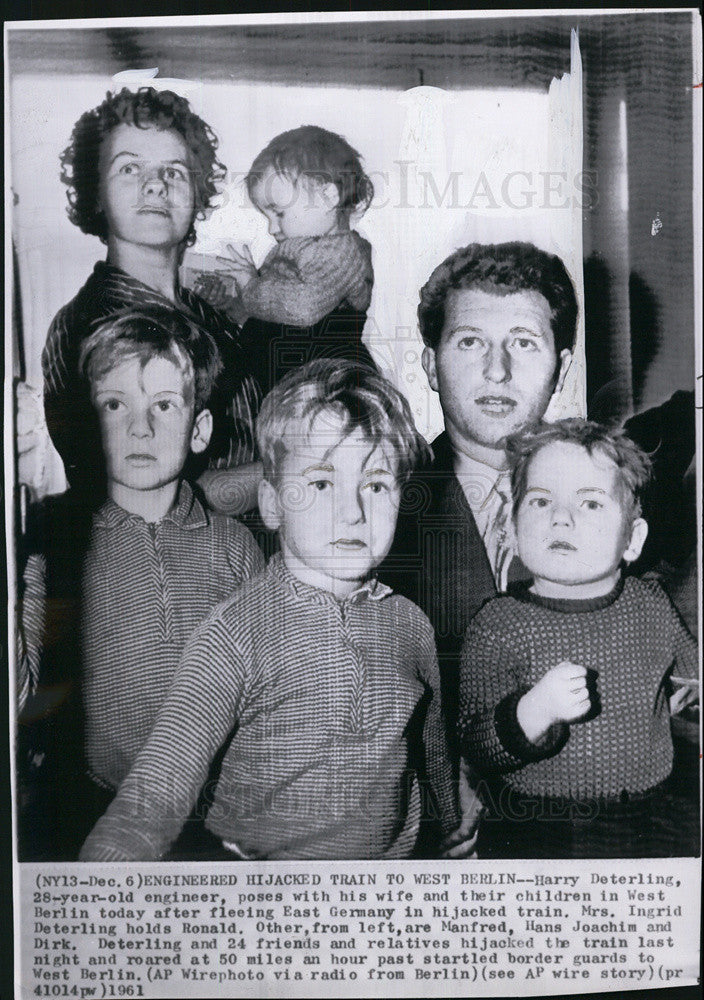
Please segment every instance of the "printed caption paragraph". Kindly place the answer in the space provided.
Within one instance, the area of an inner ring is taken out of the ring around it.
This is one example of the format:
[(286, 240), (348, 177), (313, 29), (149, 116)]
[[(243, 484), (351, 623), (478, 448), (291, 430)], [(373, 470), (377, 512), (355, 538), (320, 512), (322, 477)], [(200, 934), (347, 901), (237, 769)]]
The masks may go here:
[(465, 996), (469, 987), (478, 996), (579, 992), (694, 984), (697, 978), (700, 862), (696, 859), (668, 859), (663, 861), (554, 863), (522, 862), (504, 863), (300, 864), (164, 865), (23, 865), (21, 871), (21, 980), (17, 996), (97, 998), (292, 996)]

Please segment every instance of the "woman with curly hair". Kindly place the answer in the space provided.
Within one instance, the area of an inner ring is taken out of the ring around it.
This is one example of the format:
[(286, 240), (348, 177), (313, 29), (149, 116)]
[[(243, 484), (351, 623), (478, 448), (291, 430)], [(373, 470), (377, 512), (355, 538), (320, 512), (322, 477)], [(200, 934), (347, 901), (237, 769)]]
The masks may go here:
[(42, 358), (48, 431), (62, 459), (69, 483), (100, 500), (103, 483), (100, 440), (86, 385), (77, 368), (81, 345), (100, 321), (121, 310), (153, 304), (180, 310), (214, 336), (224, 360), (224, 372), (209, 406), (215, 417), (215, 432), (210, 451), (210, 468), (233, 468), (254, 459), (253, 426), (261, 394), (242, 357), (238, 328), (196, 294), (179, 286), (178, 270), (185, 248), (195, 242), (195, 222), (211, 213), (214, 199), (227, 170), (217, 157), (217, 140), (209, 126), (191, 110), (188, 101), (172, 92), (142, 86), (136, 93), (126, 89), (108, 96), (99, 106), (82, 114), (74, 126), (71, 141), (61, 156), (61, 178), (67, 186), (69, 219), (85, 233), (98, 236), (107, 247), (106, 261), (100, 261), (78, 294), (58, 312), (51, 325)]

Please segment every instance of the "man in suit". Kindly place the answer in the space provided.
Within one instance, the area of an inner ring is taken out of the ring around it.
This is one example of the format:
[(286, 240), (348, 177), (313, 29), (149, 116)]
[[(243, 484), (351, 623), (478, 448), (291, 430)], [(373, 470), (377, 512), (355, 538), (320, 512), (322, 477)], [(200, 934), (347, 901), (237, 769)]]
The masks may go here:
[(431, 388), (439, 394), (446, 430), (432, 442), (433, 462), (413, 475), (405, 491), (393, 548), (380, 572), (381, 578), (424, 609), (436, 631), (445, 713), (456, 760), (460, 756), (455, 734), (458, 703), (458, 662), (465, 630), (482, 604), (512, 581), (527, 575), (514, 552), (511, 527), (511, 499), (505, 447), (506, 438), (544, 415), (553, 396), (560, 391), (572, 358), (578, 309), (574, 286), (561, 260), (527, 243), (514, 242), (495, 245), (472, 244), (456, 251), (436, 268), (421, 291), (418, 317), (424, 344), (422, 362)]

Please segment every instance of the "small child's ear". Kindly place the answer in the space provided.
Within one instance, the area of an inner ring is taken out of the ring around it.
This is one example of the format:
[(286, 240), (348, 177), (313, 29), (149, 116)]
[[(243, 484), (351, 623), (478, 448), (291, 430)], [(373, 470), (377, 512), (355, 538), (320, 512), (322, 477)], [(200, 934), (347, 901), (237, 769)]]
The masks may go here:
[(328, 210), (337, 208), (340, 201), (340, 193), (336, 184), (329, 182), (321, 185), (321, 195), (326, 207)]
[(212, 434), (213, 426), (213, 420), (211, 412), (207, 409), (199, 411), (195, 418), (191, 436), (191, 450), (195, 453), (202, 453), (207, 448)]
[(276, 490), (272, 483), (265, 479), (262, 479), (259, 484), (258, 491), (258, 504), (260, 515), (265, 525), (268, 529), (273, 531), (278, 529), (281, 524), (281, 512), (278, 495)]
[(634, 562), (640, 555), (648, 533), (648, 526), (646, 521), (642, 518), (638, 516), (633, 522), (629, 544), (623, 554), (623, 560), (629, 563)]

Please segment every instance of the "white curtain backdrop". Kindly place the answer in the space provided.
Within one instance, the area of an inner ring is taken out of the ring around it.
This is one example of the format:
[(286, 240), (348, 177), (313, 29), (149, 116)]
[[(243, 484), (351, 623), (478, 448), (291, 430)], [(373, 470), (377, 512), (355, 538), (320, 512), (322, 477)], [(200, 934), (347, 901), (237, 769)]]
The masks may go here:
[[(416, 313), (419, 289), (437, 264), (458, 247), (473, 241), (529, 240), (565, 259), (583, 305), (581, 208), (579, 181), (582, 165), (582, 82), (578, 42), (573, 36), (570, 73), (553, 82), (549, 90), (445, 91), (423, 86), (404, 92), (368, 89), (264, 86), (223, 83), (184, 84), (193, 107), (212, 127), (220, 141), (219, 156), (230, 170), (220, 209), (198, 227), (198, 242), (184, 258), (183, 280), (190, 283), (196, 270), (215, 267), (215, 258), (229, 242), (249, 244), (258, 263), (272, 245), (265, 222), (248, 201), (243, 179), (255, 155), (280, 131), (314, 123), (343, 134), (360, 153), (377, 192), (365, 217), (352, 222), (373, 246), (375, 286), (364, 337), (383, 370), (407, 394), (421, 432), (431, 439), (442, 429), (441, 411), (421, 369)], [(67, 220), (65, 190), (59, 179), (59, 156), (80, 113), (98, 104), (114, 85), (110, 78), (74, 77), (58, 80), (43, 76), (17, 75), (11, 84), (13, 231), (19, 262), (28, 381), (41, 387), (40, 356), (49, 323), (57, 310), (75, 294), (106, 250), (97, 239), (83, 234)], [(584, 413), (583, 320), (581, 316), (577, 354), (558, 409), (560, 415)], [(52, 489), (63, 488), (58, 472)]]

